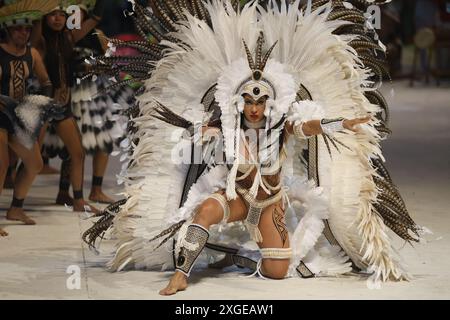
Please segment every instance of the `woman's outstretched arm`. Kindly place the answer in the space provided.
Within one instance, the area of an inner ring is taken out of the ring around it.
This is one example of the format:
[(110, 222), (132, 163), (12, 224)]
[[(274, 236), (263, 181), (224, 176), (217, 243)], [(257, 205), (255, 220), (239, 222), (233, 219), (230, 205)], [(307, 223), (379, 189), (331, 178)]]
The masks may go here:
[[(324, 124), (322, 124), (322, 120), (311, 120), (306, 122), (295, 125), (293, 122), (286, 122), (286, 129), (289, 134), (295, 134), (294, 130), (298, 129), (302, 130), (304, 136), (308, 137), (311, 136), (322, 134), (324, 133)], [(352, 119), (343, 119), (338, 121), (342, 121), (342, 128), (355, 132), (359, 131), (358, 130), (357, 125), (367, 123), (370, 119), (369, 115), (368, 117)], [(300, 125), (300, 128), (296, 127)]]

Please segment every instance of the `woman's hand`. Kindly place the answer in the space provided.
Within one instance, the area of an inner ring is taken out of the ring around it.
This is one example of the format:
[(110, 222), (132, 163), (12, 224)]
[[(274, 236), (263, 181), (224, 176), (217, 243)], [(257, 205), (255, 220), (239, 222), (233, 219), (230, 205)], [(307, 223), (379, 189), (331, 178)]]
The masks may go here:
[(371, 118), (372, 117), (368, 116), (363, 118), (349, 119), (345, 119), (343, 122), (343, 127), (348, 130), (355, 132), (359, 132), (360, 128), (358, 126), (359, 124), (363, 124), (368, 122)]

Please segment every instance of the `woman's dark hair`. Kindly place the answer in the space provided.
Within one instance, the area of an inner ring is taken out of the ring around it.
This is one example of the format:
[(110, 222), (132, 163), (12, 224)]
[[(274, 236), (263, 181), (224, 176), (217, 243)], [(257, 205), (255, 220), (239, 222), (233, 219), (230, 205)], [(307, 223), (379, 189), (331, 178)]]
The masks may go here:
[(61, 86), (60, 71), (61, 64), (65, 68), (66, 82), (69, 87), (73, 84), (72, 64), (73, 52), (73, 42), (69, 39), (68, 34), (65, 29), (58, 32), (51, 29), (46, 22), (46, 15), (42, 20), (42, 34), (45, 41), (45, 51), (46, 51), (44, 60), (49, 76), (54, 88), (60, 88)]
[(2, 28), (0, 30), (0, 43), (3, 43), (7, 41), (7, 35), (6, 31), (7, 33), (6, 29)]

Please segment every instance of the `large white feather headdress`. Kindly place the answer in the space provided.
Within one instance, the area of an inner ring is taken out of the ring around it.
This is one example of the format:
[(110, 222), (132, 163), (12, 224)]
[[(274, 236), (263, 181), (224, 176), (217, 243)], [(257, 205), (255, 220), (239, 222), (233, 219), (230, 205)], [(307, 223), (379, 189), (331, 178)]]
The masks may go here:
[(272, 45), (263, 58), (262, 49), (264, 41), (262, 32), (257, 41), (256, 58), (254, 61), (249, 50), (244, 40), (245, 52), (241, 52), (247, 55), (247, 59), (243, 56), (224, 68), (224, 70), (218, 80), (215, 98), (218, 103), (221, 110), (221, 114), (222, 128), (224, 137), (226, 158), (233, 161), (233, 166), (230, 172), (227, 194), (230, 198), (236, 198), (233, 181), (236, 175), (238, 163), (238, 154), (240, 138), (240, 123), (243, 110), (244, 102), (242, 94), (249, 85), (258, 91), (254, 94), (258, 97), (267, 86), (268, 98), (265, 111), (266, 121), (266, 129), (270, 129), (284, 119), (296, 97), (296, 84), (292, 75), (286, 72), (285, 67), (279, 62), (273, 59), (269, 59), (270, 54), (276, 44)]

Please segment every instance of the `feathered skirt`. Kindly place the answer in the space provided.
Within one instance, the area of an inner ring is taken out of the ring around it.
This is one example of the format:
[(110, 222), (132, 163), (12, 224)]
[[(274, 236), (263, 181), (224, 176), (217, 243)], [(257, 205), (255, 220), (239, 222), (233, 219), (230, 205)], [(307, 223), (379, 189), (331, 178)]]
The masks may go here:
[[(116, 89), (107, 89), (110, 84), (106, 79), (98, 77), (95, 81), (85, 80), (71, 89), (72, 100), (71, 104), (73, 115), (76, 121), (81, 134), (83, 147), (87, 154), (93, 154), (98, 151), (111, 153), (115, 145), (118, 145), (125, 136), (128, 119), (124, 111), (128, 109), (134, 102), (134, 92), (131, 88), (127, 87)], [(51, 158), (58, 156), (63, 159), (67, 159), (68, 155), (63, 143), (56, 133), (55, 126), (55, 122), (49, 126), (44, 142), (44, 154)]]

